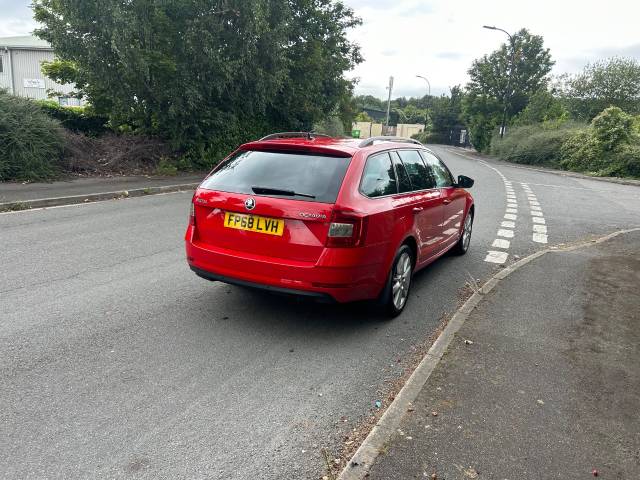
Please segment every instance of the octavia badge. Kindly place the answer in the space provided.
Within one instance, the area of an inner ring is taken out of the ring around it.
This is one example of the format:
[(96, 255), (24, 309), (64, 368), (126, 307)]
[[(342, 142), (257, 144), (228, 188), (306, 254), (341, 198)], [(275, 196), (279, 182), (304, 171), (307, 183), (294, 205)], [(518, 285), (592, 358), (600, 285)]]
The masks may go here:
[(255, 208), (256, 204), (256, 202), (254, 198), (248, 198), (245, 202), (245, 208), (248, 210), (252, 210)]

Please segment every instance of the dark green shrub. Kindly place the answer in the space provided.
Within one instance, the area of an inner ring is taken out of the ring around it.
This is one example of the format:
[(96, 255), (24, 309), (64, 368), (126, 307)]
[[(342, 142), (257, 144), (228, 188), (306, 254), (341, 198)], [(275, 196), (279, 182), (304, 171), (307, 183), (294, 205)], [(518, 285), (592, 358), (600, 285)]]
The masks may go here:
[(608, 174), (623, 177), (631, 177), (640, 178), (640, 144), (625, 145), (615, 156), (614, 158)]
[(98, 136), (110, 131), (107, 126), (108, 118), (94, 113), (92, 107), (88, 106), (84, 107), (65, 107), (61, 106), (55, 101), (46, 100), (36, 102), (46, 114), (55, 119), (60, 121), (63, 127), (71, 131), (91, 136)]
[(431, 132), (422, 132), (412, 136), (412, 138), (417, 140), (424, 144), (450, 144), (451, 142), (449, 135), (443, 133)]
[(593, 134), (592, 129), (586, 128), (585, 129), (577, 131), (563, 144), (560, 153), (561, 157), (560, 166), (565, 169), (574, 171), (591, 172), (595, 172), (607, 166), (604, 149), (601, 144)]
[(339, 117), (335, 116), (331, 116), (313, 126), (313, 131), (322, 134), (328, 135), (332, 137), (337, 138), (341, 137), (345, 135), (344, 126), (342, 122)]
[(609, 107), (596, 116), (592, 121), (593, 133), (606, 150), (613, 150), (617, 147), (622, 144), (628, 143), (631, 139), (634, 120), (632, 116), (627, 114), (621, 109), (617, 107)]
[(534, 165), (558, 167), (562, 158), (561, 151), (562, 145), (575, 134), (578, 128), (577, 124), (551, 125), (539, 124), (514, 127), (508, 130), (506, 135), (501, 139), (498, 133), (495, 133), (491, 143), (491, 153), (501, 159), (517, 163)]
[(617, 107), (609, 107), (595, 117), (591, 123), (590, 127), (575, 133), (563, 145), (561, 151), (561, 166), (566, 169), (585, 172), (601, 176), (640, 177), (640, 140), (634, 131), (634, 118)]
[(601, 176), (640, 177), (640, 144), (624, 144), (611, 151), (594, 135), (592, 128), (579, 132), (573, 136), (563, 145), (561, 167), (569, 170), (583, 172)]
[(47, 116), (37, 104), (30, 100), (10, 95), (4, 91), (0, 91), (0, 181), (15, 180), (44, 180), (54, 175), (59, 171), (64, 142), (62, 129), (59, 122)]

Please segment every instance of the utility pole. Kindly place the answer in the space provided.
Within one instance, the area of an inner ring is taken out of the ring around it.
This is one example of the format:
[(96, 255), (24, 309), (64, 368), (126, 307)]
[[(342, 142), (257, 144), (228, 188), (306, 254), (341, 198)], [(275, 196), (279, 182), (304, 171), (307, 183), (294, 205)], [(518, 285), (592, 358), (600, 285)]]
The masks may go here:
[(511, 52), (509, 72), (507, 80), (507, 85), (503, 100), (504, 105), (503, 110), (503, 114), (501, 126), (500, 131), (500, 136), (502, 140), (506, 129), (506, 121), (508, 105), (507, 98), (511, 99), (511, 86), (514, 67), (515, 53), (515, 41), (514, 37), (505, 30), (494, 26), (489, 26), (485, 25), (483, 28), (491, 30), (495, 30), (500, 31), (504, 33), (508, 36), (510, 40)]
[(386, 120), (385, 124), (388, 131), (389, 125), (390, 109), (390, 105), (392, 93), (393, 88), (394, 78), (393, 76), (390, 76), (388, 90), (389, 90), (388, 99), (387, 105)]

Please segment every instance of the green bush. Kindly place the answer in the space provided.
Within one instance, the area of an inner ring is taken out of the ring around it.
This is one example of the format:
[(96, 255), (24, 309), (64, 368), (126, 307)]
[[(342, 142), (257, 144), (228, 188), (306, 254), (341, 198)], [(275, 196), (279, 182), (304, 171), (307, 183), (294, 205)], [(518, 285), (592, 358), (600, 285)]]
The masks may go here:
[(433, 132), (422, 132), (415, 134), (411, 137), (417, 140), (424, 144), (449, 144), (451, 143), (449, 135), (443, 133)]
[(328, 135), (335, 138), (343, 137), (345, 135), (344, 126), (342, 122), (339, 117), (335, 116), (331, 116), (326, 119), (314, 125), (313, 131), (322, 134)]
[(579, 128), (580, 124), (565, 124), (560, 126), (554, 125), (550, 126), (543, 123), (509, 128), (506, 135), (501, 139), (496, 131), (491, 142), (491, 153), (504, 160), (517, 163), (544, 166), (559, 167), (562, 157), (560, 150), (563, 144), (572, 137)]
[(622, 144), (628, 143), (631, 139), (634, 120), (632, 116), (627, 114), (621, 109), (617, 107), (609, 107), (596, 116), (592, 121), (593, 133), (598, 140), (606, 150), (613, 150)]
[(594, 132), (594, 129), (590, 128), (576, 133), (561, 148), (561, 167), (568, 170), (583, 172), (601, 176), (640, 177), (640, 143), (623, 144), (612, 150), (608, 149), (606, 144), (602, 142)]
[(601, 144), (593, 134), (592, 129), (586, 128), (573, 133), (562, 146), (560, 150), (560, 166), (565, 169), (574, 171), (593, 172), (600, 170), (606, 166), (605, 153)]
[(619, 176), (623, 177), (627, 176), (631, 177), (640, 178), (640, 144), (625, 145), (616, 155), (609, 169), (609, 175)]
[(84, 107), (68, 107), (60, 106), (57, 102), (49, 100), (45, 100), (36, 102), (46, 114), (55, 119), (60, 121), (63, 127), (76, 133), (81, 133), (90, 136), (98, 136), (110, 131), (107, 126), (108, 118), (94, 113), (92, 107), (88, 106)]
[(0, 181), (15, 180), (44, 180), (56, 174), (59, 170), (64, 145), (63, 132), (59, 122), (47, 116), (37, 104), (30, 100), (10, 95), (5, 91), (0, 90)]
[(159, 162), (155, 172), (159, 175), (170, 176), (174, 176), (178, 174), (178, 169), (176, 165), (170, 159), (166, 157), (162, 157)]

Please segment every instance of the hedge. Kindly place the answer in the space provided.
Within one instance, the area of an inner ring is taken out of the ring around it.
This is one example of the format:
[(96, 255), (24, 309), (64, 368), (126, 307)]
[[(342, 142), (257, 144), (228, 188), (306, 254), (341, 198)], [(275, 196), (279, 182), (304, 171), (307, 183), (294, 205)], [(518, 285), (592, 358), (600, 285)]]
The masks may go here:
[(601, 176), (640, 177), (640, 136), (635, 125), (636, 120), (617, 107), (610, 107), (594, 118), (589, 125), (571, 122), (563, 123), (554, 121), (509, 128), (504, 138), (500, 139), (498, 133), (494, 133), (490, 152), (501, 159), (517, 163), (547, 166)]
[(107, 126), (108, 121), (108, 117), (95, 114), (91, 106), (79, 107), (68, 107), (60, 106), (57, 102), (48, 100), (35, 102), (41, 107), (42, 111), (51, 117), (60, 121), (63, 127), (75, 133), (81, 133), (90, 136), (98, 136), (111, 131)]

